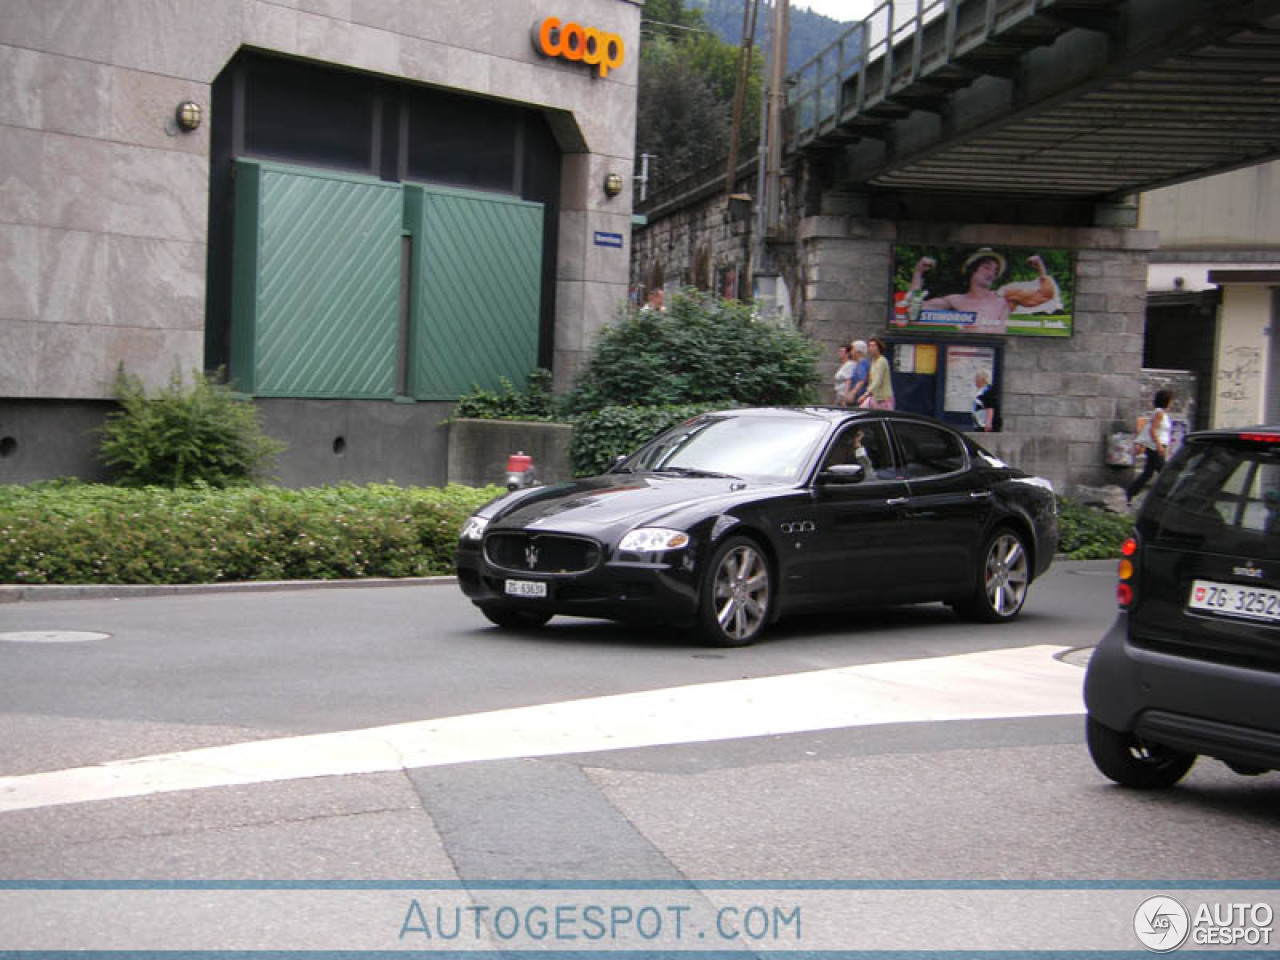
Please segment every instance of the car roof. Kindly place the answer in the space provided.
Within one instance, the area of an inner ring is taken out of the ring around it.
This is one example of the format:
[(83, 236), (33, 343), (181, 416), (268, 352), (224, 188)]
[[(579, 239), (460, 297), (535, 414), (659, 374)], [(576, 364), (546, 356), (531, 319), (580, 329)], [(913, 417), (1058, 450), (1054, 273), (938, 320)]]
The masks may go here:
[(708, 412), (703, 416), (736, 417), (747, 416), (786, 419), (816, 418), (836, 423), (852, 420), (887, 417), (896, 420), (919, 422), (942, 426), (948, 426), (935, 418), (922, 414), (892, 410), (861, 410), (829, 405), (813, 405), (809, 406), (791, 406), (732, 408)]
[(1239, 440), (1252, 440), (1270, 443), (1280, 442), (1280, 425), (1255, 425), (1246, 427), (1230, 428), (1220, 428), (1196, 431), (1188, 435), (1188, 440), (1212, 440), (1216, 439)]

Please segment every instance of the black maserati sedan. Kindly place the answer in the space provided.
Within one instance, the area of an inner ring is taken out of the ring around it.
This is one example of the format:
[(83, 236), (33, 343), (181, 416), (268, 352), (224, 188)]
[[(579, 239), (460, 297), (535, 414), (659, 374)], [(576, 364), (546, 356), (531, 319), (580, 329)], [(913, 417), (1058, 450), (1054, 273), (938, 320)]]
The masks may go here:
[(1023, 607), (1032, 581), (1049, 567), (1057, 546), (1057, 510), (1051, 483), (1007, 465), (969, 437), (929, 417), (901, 412), (812, 407), (741, 409), (704, 414), (662, 433), (598, 477), (516, 490), (483, 506), (464, 523), (457, 553), (457, 579), (462, 590), (491, 622), (507, 628), (543, 626), (554, 614), (653, 623), (696, 631), (709, 645), (751, 645), (779, 616), (800, 611), (943, 601), (965, 616), (996, 622), (1013, 619)]

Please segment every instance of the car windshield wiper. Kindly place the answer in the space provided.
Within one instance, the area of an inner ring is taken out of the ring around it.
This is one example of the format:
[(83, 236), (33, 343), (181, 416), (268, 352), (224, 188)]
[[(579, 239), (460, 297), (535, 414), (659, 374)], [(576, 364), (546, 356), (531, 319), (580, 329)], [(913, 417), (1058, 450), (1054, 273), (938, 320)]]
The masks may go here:
[(667, 466), (650, 471), (659, 474), (667, 474), (686, 477), (699, 478), (734, 479), (741, 479), (732, 475), (728, 474), (691, 468)]

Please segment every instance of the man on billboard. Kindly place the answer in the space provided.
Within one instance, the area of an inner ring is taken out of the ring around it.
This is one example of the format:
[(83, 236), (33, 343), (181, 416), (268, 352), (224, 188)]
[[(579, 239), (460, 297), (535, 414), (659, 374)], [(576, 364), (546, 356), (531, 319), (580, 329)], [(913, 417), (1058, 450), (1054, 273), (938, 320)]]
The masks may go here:
[(912, 323), (952, 323), (966, 332), (1003, 334), (1006, 330), (1010, 315), (1016, 308), (1031, 310), (1060, 298), (1056, 281), (1049, 274), (1041, 257), (1035, 253), (1026, 259), (1038, 275), (1035, 280), (1009, 283), (994, 290), (995, 284), (1005, 272), (1007, 264), (1004, 255), (989, 247), (981, 247), (964, 260), (963, 271), (968, 280), (968, 291), (926, 299), (923, 275), (937, 263), (932, 257), (923, 256), (917, 261), (906, 297)]

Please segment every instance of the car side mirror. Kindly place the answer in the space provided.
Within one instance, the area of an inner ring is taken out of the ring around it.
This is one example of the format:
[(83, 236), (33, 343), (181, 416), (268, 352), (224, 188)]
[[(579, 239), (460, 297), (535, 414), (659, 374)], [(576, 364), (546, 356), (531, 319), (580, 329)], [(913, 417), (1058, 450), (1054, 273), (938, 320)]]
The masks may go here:
[(866, 472), (862, 464), (835, 464), (828, 467), (820, 472), (818, 478), (819, 483), (825, 485), (845, 485), (861, 483), (866, 479)]

